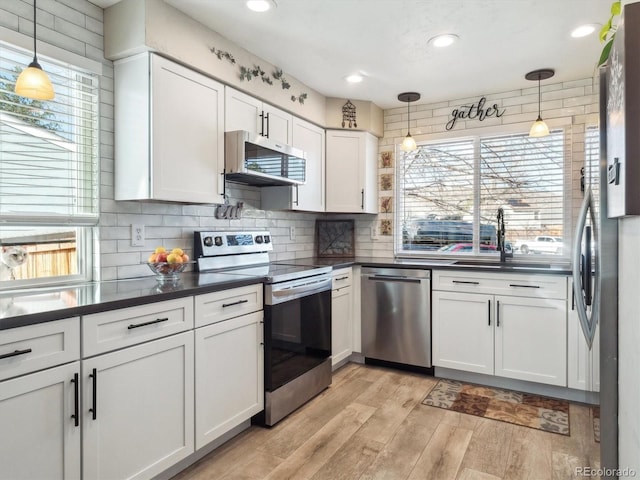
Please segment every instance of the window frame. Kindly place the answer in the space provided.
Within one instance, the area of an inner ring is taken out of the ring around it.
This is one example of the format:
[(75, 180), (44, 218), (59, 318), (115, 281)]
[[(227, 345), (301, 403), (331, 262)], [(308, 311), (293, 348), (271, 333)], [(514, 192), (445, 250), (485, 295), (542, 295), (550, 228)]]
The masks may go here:
[[(41, 63), (51, 62), (57, 64), (67, 65), (75, 71), (96, 76), (96, 101), (95, 105), (96, 125), (95, 161), (97, 165), (94, 174), (93, 185), (96, 189), (97, 215), (94, 222), (81, 221), (73, 225), (76, 230), (76, 241), (77, 273), (70, 275), (17, 280), (0, 281), (0, 291), (19, 289), (31, 287), (54, 287), (91, 281), (98, 265), (100, 260), (96, 257), (100, 215), (101, 137), (102, 127), (101, 108), (103, 64), (99, 62), (52, 45), (42, 41), (38, 41), (38, 57)], [(28, 56), (33, 56), (33, 38), (5, 27), (0, 26), (0, 46), (19, 51)], [(26, 228), (30, 227), (35, 229), (47, 225), (60, 226), (73, 226), (68, 221), (55, 222), (55, 214), (39, 222), (10, 221), (2, 222), (2, 226)], [(78, 100), (74, 100), (70, 107), (74, 108), (74, 104)]]
[[(395, 164), (394, 200), (397, 206), (394, 213), (395, 232), (393, 242), (394, 256), (412, 258), (444, 258), (452, 260), (469, 259), (484, 261), (496, 261), (497, 253), (483, 253), (480, 248), (481, 182), (480, 170), (481, 166), (480, 144), (482, 139), (486, 138), (520, 134), (527, 135), (531, 124), (514, 123), (512, 124), (475, 128), (453, 132), (441, 132), (423, 135), (417, 143), (418, 147), (425, 145), (438, 144), (445, 142), (472, 141), (474, 146), (473, 213), (473, 252), (464, 254), (440, 252), (436, 250), (403, 250), (403, 236), (402, 227), (403, 223), (404, 203), (400, 196), (403, 179), (402, 168), (405, 153), (400, 148), (400, 143), (395, 143), (395, 156), (398, 160)], [(563, 222), (563, 255), (547, 254), (538, 254), (534, 255), (514, 254), (514, 261), (526, 259), (526, 262), (565, 263), (570, 261), (573, 230), (572, 197), (573, 127), (571, 118), (557, 118), (547, 122), (550, 130), (563, 130), (563, 189), (562, 194)], [(506, 219), (507, 227), (507, 241), (515, 242), (516, 239), (509, 238), (508, 219)]]

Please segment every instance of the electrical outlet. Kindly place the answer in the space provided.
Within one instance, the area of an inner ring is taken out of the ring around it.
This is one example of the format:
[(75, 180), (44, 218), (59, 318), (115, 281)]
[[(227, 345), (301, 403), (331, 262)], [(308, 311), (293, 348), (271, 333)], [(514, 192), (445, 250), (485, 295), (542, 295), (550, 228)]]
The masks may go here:
[(370, 236), (372, 240), (374, 240), (378, 239), (378, 235), (376, 226), (374, 225), (375, 226), (371, 226), (370, 232)]
[(145, 240), (145, 234), (144, 225), (138, 224), (131, 224), (131, 246), (144, 246)]
[(290, 240), (295, 240), (296, 236), (295, 226), (290, 226)]

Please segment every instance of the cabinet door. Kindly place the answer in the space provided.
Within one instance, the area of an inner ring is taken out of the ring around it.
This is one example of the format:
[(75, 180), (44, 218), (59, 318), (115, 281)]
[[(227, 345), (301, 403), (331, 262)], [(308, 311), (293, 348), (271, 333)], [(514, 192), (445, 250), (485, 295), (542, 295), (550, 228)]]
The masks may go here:
[(0, 382), (0, 423), (3, 432), (0, 436), (0, 478), (13, 480), (52, 479), (80, 479), (80, 427), (76, 426), (72, 416), (75, 412), (75, 395), (74, 374), (79, 374), (79, 361), (74, 363), (42, 371), (11, 380)]
[(327, 131), (326, 138), (326, 206), (328, 212), (341, 212), (364, 213), (364, 186), (362, 176), (362, 166), (364, 162), (364, 138), (361, 132), (335, 131)]
[(293, 188), (294, 202), (293, 206), (295, 210), (324, 212), (325, 208), (325, 133), (323, 129), (298, 118), (294, 118), (293, 123), (293, 139), (292, 146), (301, 149), (306, 153), (306, 183), (297, 187)]
[(229, 87), (225, 87), (225, 131), (229, 131), (244, 130), (256, 134), (262, 134), (262, 102), (258, 99)]
[[(223, 85), (207, 77), (161, 57), (152, 55), (151, 119), (152, 145), (151, 158), (152, 198), (160, 200), (201, 203), (213, 203), (221, 201), (224, 154), (224, 106)], [(139, 175), (138, 171), (130, 175)]]
[(599, 391), (599, 326), (597, 327), (591, 351), (588, 348), (573, 301), (572, 279), (569, 279), (569, 283), (570, 307), (567, 312), (568, 327), (567, 358), (567, 370), (568, 374), (567, 383), (567, 387), (587, 391)]
[(363, 198), (363, 209), (364, 213), (378, 213), (378, 203), (379, 199), (378, 194), (378, 139), (373, 135), (369, 133), (363, 133), (365, 140), (365, 152), (363, 158), (363, 164), (361, 165), (363, 181), (363, 187), (364, 191)]
[(567, 364), (567, 334), (566, 301), (554, 299), (539, 299), (519, 297), (496, 296), (495, 349), (495, 374), (499, 376), (561, 386), (567, 386), (566, 368)]
[(341, 362), (351, 355), (353, 342), (352, 340), (353, 322), (353, 298), (351, 286), (347, 286), (332, 291), (332, 308), (331, 312), (332, 316), (332, 366)]
[(292, 140), (293, 116), (290, 114), (282, 110), (267, 104), (263, 104), (262, 107), (263, 120), (264, 124), (263, 135), (274, 141), (284, 143), (287, 145), (292, 145)]
[(196, 449), (200, 448), (264, 409), (264, 380), (263, 321), (263, 311), (254, 313), (216, 323), (196, 330), (195, 337), (196, 359)]
[(437, 366), (485, 374), (493, 374), (494, 359), (493, 316), (493, 297), (488, 295), (451, 292), (433, 291), (432, 296), (433, 364)]
[(91, 358), (83, 361), (83, 479), (134, 479), (151, 478), (194, 452), (194, 358), (193, 335), (191, 331)]

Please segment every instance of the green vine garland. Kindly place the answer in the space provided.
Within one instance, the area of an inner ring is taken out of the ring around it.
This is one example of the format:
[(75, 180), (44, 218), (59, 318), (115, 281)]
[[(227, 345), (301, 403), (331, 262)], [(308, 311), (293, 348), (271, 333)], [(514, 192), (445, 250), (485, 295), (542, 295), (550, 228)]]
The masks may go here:
[[(242, 81), (251, 81), (254, 79), (260, 78), (262, 82), (271, 85), (275, 84), (273, 80), (279, 81), (282, 89), (286, 90), (291, 88), (291, 85), (285, 77), (283, 72), (281, 69), (277, 69), (269, 75), (258, 65), (250, 67), (239, 65), (239, 79)], [(210, 50), (219, 60), (227, 60), (232, 64), (236, 64), (235, 58), (228, 52), (211, 47)], [(307, 92), (301, 92), (298, 96), (292, 95), (290, 98), (292, 102), (298, 102), (303, 105), (308, 96)]]
[(601, 43), (605, 43), (598, 62), (598, 68), (607, 62), (615, 38), (615, 34), (618, 26), (613, 24), (614, 17), (620, 15), (622, 10), (621, 1), (617, 0), (612, 3), (610, 11), (611, 14), (608, 20), (601, 29), (599, 36)]

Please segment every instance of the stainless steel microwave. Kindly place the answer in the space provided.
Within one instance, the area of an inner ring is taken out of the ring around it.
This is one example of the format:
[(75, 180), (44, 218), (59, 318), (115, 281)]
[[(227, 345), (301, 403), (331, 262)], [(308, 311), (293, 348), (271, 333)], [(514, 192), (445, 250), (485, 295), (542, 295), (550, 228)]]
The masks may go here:
[(246, 131), (233, 131), (225, 133), (225, 178), (229, 181), (257, 186), (283, 186), (304, 184), (306, 180), (306, 155), (302, 150), (271, 140), (266, 137)]

